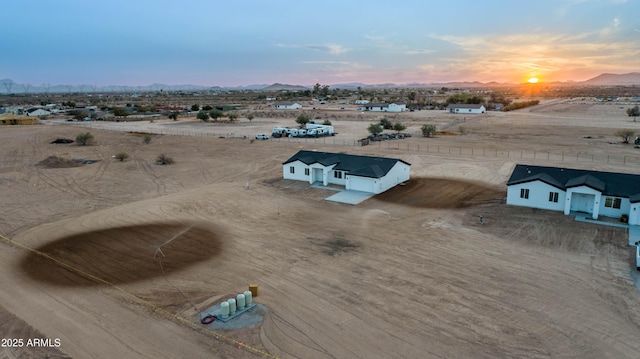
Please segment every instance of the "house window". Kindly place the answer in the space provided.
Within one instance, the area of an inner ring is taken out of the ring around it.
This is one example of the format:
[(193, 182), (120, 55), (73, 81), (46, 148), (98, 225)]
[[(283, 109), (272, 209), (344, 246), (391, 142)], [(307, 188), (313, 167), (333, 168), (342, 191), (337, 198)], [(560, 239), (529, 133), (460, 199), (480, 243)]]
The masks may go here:
[(520, 198), (528, 199), (529, 197), (529, 189), (526, 189), (522, 188), (520, 194)]
[(290, 166), (290, 173), (293, 174), (295, 173), (295, 168), (294, 166)]
[(612, 208), (620, 209), (621, 205), (621, 198), (607, 197), (606, 196), (605, 203), (605, 207)]
[(342, 172), (340, 171), (334, 171), (334, 178), (338, 178), (341, 179), (342, 177)]
[(310, 172), (309, 168), (305, 168), (305, 175), (308, 176), (309, 176)]
[(550, 192), (549, 195), (549, 202), (558, 202), (558, 198), (559, 194), (558, 192)]

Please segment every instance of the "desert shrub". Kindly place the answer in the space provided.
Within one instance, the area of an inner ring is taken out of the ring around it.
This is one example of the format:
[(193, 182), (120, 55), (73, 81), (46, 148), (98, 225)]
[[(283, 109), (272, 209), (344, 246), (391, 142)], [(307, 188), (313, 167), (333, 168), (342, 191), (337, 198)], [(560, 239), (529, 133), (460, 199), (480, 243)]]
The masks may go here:
[(623, 143), (628, 144), (630, 140), (630, 139), (634, 134), (635, 133), (634, 130), (630, 129), (621, 129), (617, 131), (616, 130), (615, 135), (622, 138), (623, 142)]
[(428, 124), (424, 124), (421, 129), (423, 137), (432, 137), (436, 130), (436, 128), (434, 125)]
[(117, 159), (121, 162), (122, 162), (129, 158), (129, 155), (127, 153), (123, 152), (120, 152), (116, 154), (115, 157)]
[(151, 142), (152, 138), (150, 135), (146, 135), (144, 136), (143, 137), (143, 143), (148, 144)]
[(393, 125), (393, 130), (399, 133), (400, 132), (404, 131), (406, 128), (406, 126), (399, 122), (398, 122)]
[(166, 165), (173, 164), (174, 162), (174, 160), (170, 157), (165, 154), (162, 154), (158, 156), (155, 163), (159, 165)]
[(532, 101), (528, 101), (514, 102), (503, 108), (503, 111), (510, 111), (524, 108), (537, 105), (539, 104), (539, 100), (530, 100)]
[(382, 118), (380, 121), (380, 123), (383, 127), (385, 129), (391, 129), (393, 126), (391, 122), (386, 118)]
[(324, 120), (322, 124), (325, 125), (329, 126), (332, 125), (332, 124), (330, 120), (326, 119), (327, 120)]
[(88, 132), (84, 133), (82, 133), (76, 136), (76, 142), (80, 145), (86, 145), (92, 143), (94, 138), (92, 134)]

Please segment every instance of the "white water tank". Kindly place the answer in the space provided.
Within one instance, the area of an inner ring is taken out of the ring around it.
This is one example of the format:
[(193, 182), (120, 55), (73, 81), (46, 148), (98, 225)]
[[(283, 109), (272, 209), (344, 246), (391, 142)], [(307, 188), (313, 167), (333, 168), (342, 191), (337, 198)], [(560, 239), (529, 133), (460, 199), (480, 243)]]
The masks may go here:
[(244, 309), (245, 305), (245, 298), (244, 294), (241, 293), (236, 296), (237, 309), (240, 310)]
[(252, 295), (251, 291), (246, 291), (243, 293), (245, 297), (245, 306), (251, 306), (252, 302)]
[(229, 313), (230, 315), (234, 315), (236, 311), (236, 300), (233, 298), (231, 298), (227, 300), (229, 307)]
[(229, 303), (225, 301), (225, 302), (220, 303), (220, 307), (221, 317), (223, 318), (227, 318), (229, 315)]

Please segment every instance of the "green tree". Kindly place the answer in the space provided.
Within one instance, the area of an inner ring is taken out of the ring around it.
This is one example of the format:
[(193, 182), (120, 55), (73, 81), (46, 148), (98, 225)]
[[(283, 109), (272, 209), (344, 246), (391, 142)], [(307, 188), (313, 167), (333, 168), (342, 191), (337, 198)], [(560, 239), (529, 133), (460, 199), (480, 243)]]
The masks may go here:
[(202, 110), (206, 111), (210, 111), (214, 108), (210, 105), (204, 105), (202, 108)]
[(255, 115), (251, 113), (250, 113), (246, 115), (246, 117), (249, 121), (250, 123), (255, 117)]
[(640, 117), (640, 107), (637, 105), (632, 108), (628, 108), (626, 111), (627, 115), (634, 118), (634, 122), (636, 122), (636, 119), (639, 115)]
[(299, 124), (301, 126), (305, 126), (311, 120), (310, 116), (304, 113), (302, 113), (296, 118), (295, 122)]
[(393, 125), (393, 130), (399, 133), (405, 130), (406, 128), (406, 126), (399, 122), (398, 122)]
[(332, 124), (330, 120), (329, 119), (325, 119), (322, 124), (327, 126), (331, 126)]
[(236, 113), (229, 113), (228, 117), (229, 119), (229, 121), (234, 122), (238, 119), (238, 114)]
[(80, 145), (86, 145), (92, 143), (94, 138), (92, 134), (88, 132), (84, 133), (80, 133), (82, 134), (77, 135), (76, 139), (76, 143), (78, 143)]
[(215, 121), (217, 121), (218, 118), (223, 117), (224, 114), (223, 111), (216, 109), (211, 109), (209, 112), (209, 116)]
[(320, 93), (320, 91), (321, 85), (318, 83), (316, 83), (313, 88), (312, 94), (316, 95)]
[(177, 121), (178, 115), (179, 117), (179, 113), (178, 111), (175, 111), (171, 112), (168, 116), (168, 118), (173, 120), (176, 121)]
[(376, 135), (384, 131), (380, 124), (376, 123), (372, 123), (374, 124), (370, 124), (368, 128), (367, 127), (368, 132), (374, 135)]
[(628, 144), (630, 140), (630, 139), (634, 134), (635, 133), (634, 130), (630, 129), (621, 129), (617, 131), (616, 130), (615, 135), (622, 138), (623, 139), (623, 143)]
[(199, 104), (193, 104), (191, 107), (191, 111), (199, 111), (200, 109), (200, 108)]
[(423, 137), (432, 137), (435, 132), (436, 132), (436, 128), (434, 125), (428, 124), (424, 124), (421, 129)]
[(120, 152), (115, 155), (115, 158), (122, 162), (129, 158), (129, 156), (128, 154), (124, 152)]
[(382, 118), (380, 121), (380, 123), (383, 127), (385, 129), (390, 129), (394, 126), (393, 125), (387, 118)]
[(208, 122), (209, 118), (209, 114), (207, 112), (203, 111), (199, 111), (197, 114), (197, 118), (205, 122)]
[(407, 97), (410, 101), (415, 101), (416, 99), (417, 93), (414, 91), (413, 91), (409, 93)]

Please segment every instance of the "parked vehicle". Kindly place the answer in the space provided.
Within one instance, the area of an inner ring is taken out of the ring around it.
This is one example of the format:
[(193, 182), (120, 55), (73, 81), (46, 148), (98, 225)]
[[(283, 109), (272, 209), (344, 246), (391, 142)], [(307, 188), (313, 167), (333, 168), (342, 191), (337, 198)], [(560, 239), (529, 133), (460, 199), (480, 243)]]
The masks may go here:
[(257, 134), (255, 138), (258, 139), (262, 140), (266, 140), (269, 139), (269, 136), (263, 133), (259, 133), (261, 134)]

